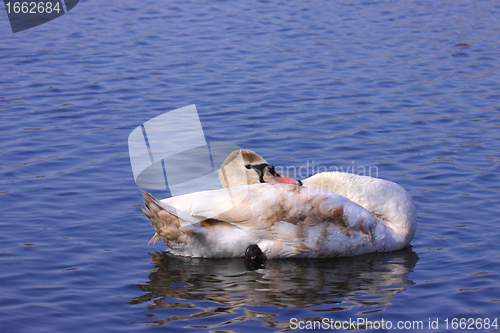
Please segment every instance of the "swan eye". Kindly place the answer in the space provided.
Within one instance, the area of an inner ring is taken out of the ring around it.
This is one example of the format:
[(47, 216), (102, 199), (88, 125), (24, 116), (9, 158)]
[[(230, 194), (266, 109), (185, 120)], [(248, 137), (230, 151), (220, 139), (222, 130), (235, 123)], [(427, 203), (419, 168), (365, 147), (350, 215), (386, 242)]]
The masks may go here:
[(250, 169), (253, 167), (249, 164), (247, 164), (245, 165), (246, 169)]

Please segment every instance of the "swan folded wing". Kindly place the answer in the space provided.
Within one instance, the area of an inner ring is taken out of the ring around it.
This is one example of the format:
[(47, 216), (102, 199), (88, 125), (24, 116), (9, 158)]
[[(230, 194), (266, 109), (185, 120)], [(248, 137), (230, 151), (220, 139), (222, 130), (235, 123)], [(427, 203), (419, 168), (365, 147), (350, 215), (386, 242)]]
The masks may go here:
[(373, 217), (363, 208), (342, 196), (332, 192), (289, 185), (275, 184), (256, 184), (211, 191), (200, 192), (159, 201), (164, 205), (177, 212), (182, 227), (205, 220), (219, 220), (240, 227), (250, 227), (256, 229), (268, 229), (278, 222), (286, 222), (294, 225), (301, 224), (308, 226), (314, 226), (325, 223), (334, 225), (346, 233), (357, 231), (368, 233), (374, 221)]
[[(180, 222), (182, 227), (190, 223), (198, 223), (199, 227), (211, 229), (223, 225), (228, 225), (245, 231), (258, 239), (273, 238), (267, 229), (272, 226), (273, 222), (272, 216), (277, 214), (278, 198), (279, 192), (283, 190), (279, 185), (261, 184), (247, 185), (217, 190), (198, 192), (186, 195), (166, 199), (159, 201), (162, 205), (178, 212), (182, 211), (196, 220), (182, 219)], [(195, 232), (203, 231), (192, 225), (191, 230)]]
[[(212, 209), (210, 217), (218, 221), (223, 221), (234, 226), (255, 238), (264, 251), (268, 247), (267, 255), (281, 257), (296, 256), (317, 255), (323, 244), (327, 244), (329, 255), (343, 255), (345, 251), (352, 251), (356, 244), (372, 243), (374, 238), (374, 228), (378, 222), (371, 214), (355, 203), (338, 194), (328, 191), (300, 187), (291, 185), (273, 184), (259, 184), (238, 188), (233, 188), (239, 196), (238, 204), (228, 204), (228, 192), (222, 192), (216, 191), (210, 194), (212, 198), (219, 197)], [(201, 209), (197, 209), (195, 213), (200, 213)], [(268, 252), (280, 252), (273, 255)]]
[(282, 257), (329, 257), (360, 254), (370, 250), (376, 250), (375, 239), (380, 227), (380, 221), (372, 216), (369, 212), (355, 203), (338, 194), (328, 191), (298, 187), (294, 188), (281, 185), (276, 187), (279, 192), (280, 199), (274, 214), (264, 214), (270, 226), (272, 237), (279, 246), (274, 247), (278, 252), (273, 256)]
[(240, 206), (243, 202), (248, 203), (247, 197), (255, 192), (256, 188), (252, 188), (251, 186), (247, 185), (216, 190), (198, 192), (169, 198), (160, 201), (161, 203), (166, 204), (184, 212), (192, 216), (197, 216), (208, 219), (217, 217), (222, 212), (232, 210)]
[[(246, 248), (248, 242), (258, 244), (268, 257), (279, 257), (336, 256), (358, 254), (365, 252), (367, 246), (373, 247), (374, 229), (379, 229), (379, 221), (357, 204), (336, 193), (317, 189), (310, 189), (292, 185), (272, 184), (257, 184), (212, 191), (199, 192), (183, 196), (170, 198), (153, 204), (147, 202), (145, 214), (150, 218), (157, 233), (165, 239), (170, 247), (183, 242), (180, 236), (198, 234), (216, 244), (224, 241), (234, 254), (244, 251), (237, 243)], [(175, 244), (168, 241), (176, 237)], [(159, 213), (151, 214), (151, 210)]]

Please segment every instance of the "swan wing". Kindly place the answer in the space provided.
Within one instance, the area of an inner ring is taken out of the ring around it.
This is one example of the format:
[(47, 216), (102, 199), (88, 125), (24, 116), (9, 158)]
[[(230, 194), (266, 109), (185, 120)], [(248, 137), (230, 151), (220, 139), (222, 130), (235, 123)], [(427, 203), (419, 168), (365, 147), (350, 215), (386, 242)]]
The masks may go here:
[[(217, 256), (228, 256), (235, 253), (242, 254), (249, 244), (258, 244), (269, 257), (312, 256), (336, 256), (363, 253), (375, 246), (375, 232), (381, 228), (379, 221), (360, 206), (340, 195), (327, 191), (280, 184), (256, 184), (219, 190), (202, 192), (166, 199), (151, 207), (167, 211), (161, 214), (146, 210), (157, 232), (163, 240), (170, 240), (167, 246), (172, 247), (171, 226), (175, 226), (174, 234), (181, 238), (187, 234), (199, 234), (198, 239), (205, 239), (210, 249), (205, 250), (205, 254), (216, 248)], [(222, 250), (220, 244), (226, 244), (229, 250)], [(174, 219), (174, 222), (165, 221)]]
[(292, 185), (274, 184), (254, 184), (212, 191), (199, 192), (161, 200), (161, 204), (172, 207), (183, 216), (181, 224), (196, 223), (206, 219), (217, 219), (232, 223), (236, 226), (246, 226), (261, 229), (272, 227), (276, 222), (284, 221), (295, 224), (302, 223), (309, 225), (314, 225), (320, 223), (332, 223), (346, 229), (359, 229), (359, 223), (364, 221), (363, 227), (367, 228), (371, 215), (363, 208), (342, 196), (333, 192), (316, 189), (310, 189)]

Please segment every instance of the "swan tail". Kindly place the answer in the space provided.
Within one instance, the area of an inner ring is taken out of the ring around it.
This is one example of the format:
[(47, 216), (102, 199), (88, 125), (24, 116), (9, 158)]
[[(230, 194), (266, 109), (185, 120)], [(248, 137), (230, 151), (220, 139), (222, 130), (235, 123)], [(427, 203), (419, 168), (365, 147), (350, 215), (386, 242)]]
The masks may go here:
[(152, 242), (154, 244), (162, 239), (161, 238), (158, 234), (159, 233), (155, 233), (155, 234), (148, 243), (149, 246)]
[(169, 247), (176, 244), (183, 243), (195, 233), (200, 232), (199, 221), (184, 212), (177, 210), (173, 207), (164, 203), (157, 201), (152, 195), (145, 191), (142, 191), (144, 198), (144, 207), (142, 210), (144, 213), (150, 220), (153, 227), (156, 232), (148, 244), (161, 240)]

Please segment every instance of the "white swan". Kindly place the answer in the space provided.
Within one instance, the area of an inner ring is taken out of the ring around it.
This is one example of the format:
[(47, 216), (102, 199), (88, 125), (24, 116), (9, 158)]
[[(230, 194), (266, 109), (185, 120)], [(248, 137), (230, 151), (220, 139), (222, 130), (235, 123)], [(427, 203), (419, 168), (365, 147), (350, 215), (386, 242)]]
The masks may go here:
[(173, 254), (195, 257), (242, 257), (250, 245), (257, 244), (267, 258), (290, 257), (329, 257), (359, 255), (364, 253), (398, 250), (409, 244), (416, 230), (416, 211), (411, 197), (400, 185), (384, 180), (350, 174), (334, 172), (317, 174), (303, 181), (303, 187), (300, 182), (280, 174), (260, 156), (249, 150), (234, 151), (221, 166), (219, 177), (225, 189), (199, 192), (158, 201), (144, 191), (145, 205), (144, 212), (150, 219), (156, 233), (151, 241), (163, 240)]

